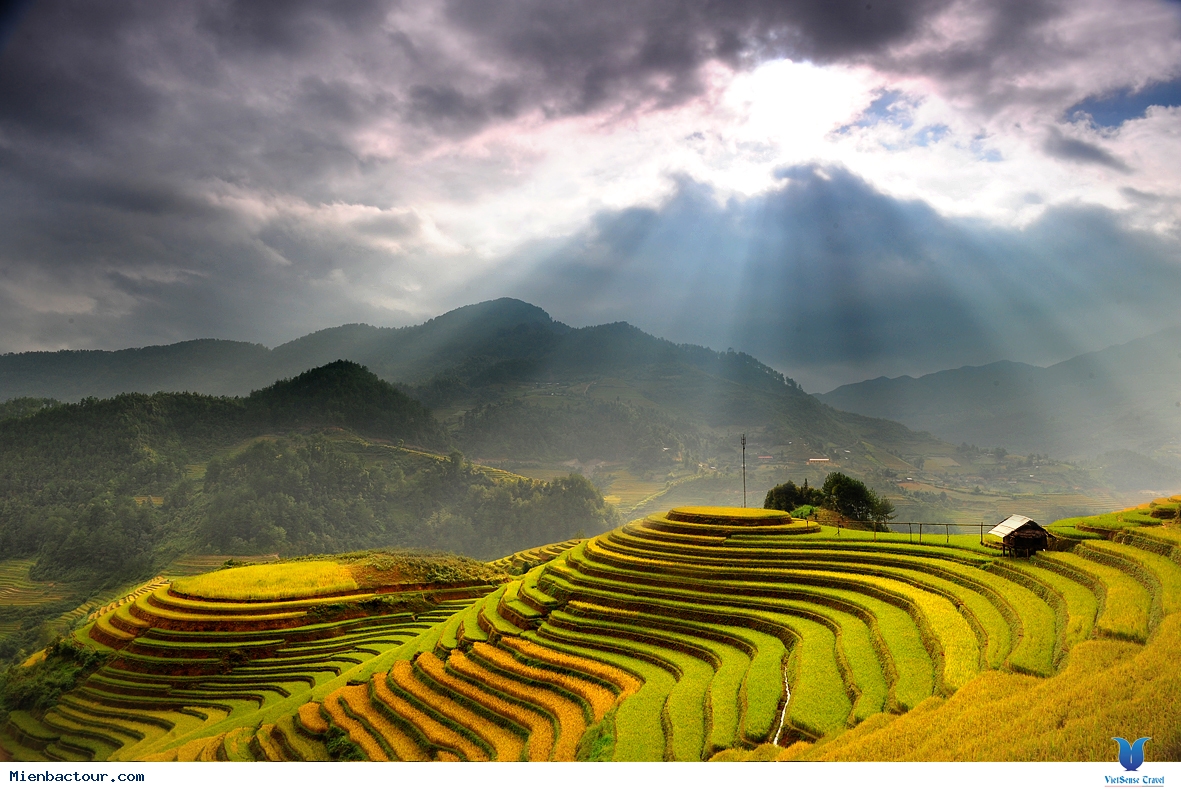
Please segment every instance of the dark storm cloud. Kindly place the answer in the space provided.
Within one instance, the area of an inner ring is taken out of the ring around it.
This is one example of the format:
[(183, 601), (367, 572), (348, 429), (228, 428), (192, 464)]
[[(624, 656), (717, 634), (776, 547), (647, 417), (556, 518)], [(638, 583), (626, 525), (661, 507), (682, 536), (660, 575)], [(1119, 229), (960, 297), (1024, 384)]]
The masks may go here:
[(525, 252), (532, 264), (523, 271), (512, 292), (546, 307), (557, 318), (576, 325), (624, 319), (672, 339), (747, 350), (817, 389), (880, 374), (916, 373), (1007, 358), (1046, 363), (1156, 330), (1152, 316), (1169, 325), (1175, 295), (1181, 293), (1181, 258), (1167, 240), (1126, 229), (1112, 212), (1083, 206), (1051, 209), (1025, 230), (1007, 230), (975, 222), (944, 219), (924, 203), (893, 200), (841, 169), (793, 168), (783, 186), (767, 196), (718, 204), (708, 188), (685, 181), (674, 198), (659, 209), (637, 209), (600, 215), (590, 230), (550, 249)]
[(10, 36), (21, 19), (24, 13), (31, 4), (31, 0), (0, 0), (0, 52), (2, 52)]
[(1051, 128), (1048, 132), (1048, 136), (1043, 147), (1045, 152), (1059, 159), (1081, 163), (1095, 164), (1125, 173), (1131, 170), (1125, 163), (1101, 147), (1078, 139), (1067, 137), (1057, 129)]
[[(196, 101), (240, 103), (256, 91), (278, 104), (263, 116), (284, 115), (284, 102), (300, 99), (355, 122), (368, 114), (387, 114), (452, 131), (470, 132), (485, 123), (539, 107), (551, 113), (583, 112), (605, 105), (653, 98), (666, 104), (684, 101), (700, 92), (699, 67), (714, 58), (738, 67), (785, 54), (824, 61), (865, 56), (913, 37), (950, 0), (798, 0), (791, 2), (760, 0), (644, 0), (562, 3), (528, 0), (490, 3), (460, 0), (445, 3), (442, 16), (451, 29), (398, 29), (399, 11), (415, 9), (389, 0), (350, 0), (346, 2), (193, 2), (182, 4), (122, 0), (100, 4), (51, 0), (35, 4), (0, 60), (0, 119), (5, 127), (86, 137), (102, 133), (104, 125), (152, 124), (160, 113), (177, 112)], [(248, 119), (217, 113), (196, 120), (212, 136), (224, 122), (243, 127), (231, 131), (252, 137)], [(294, 74), (310, 77), (302, 95), (286, 83)], [(461, 52), (447, 51), (442, 39), (464, 38)], [(350, 103), (346, 94), (361, 85), (364, 97)]]
[(318, 52), (326, 39), (339, 29), (364, 30), (382, 22), (391, 4), (386, 0), (334, 0), (330, 3), (313, 0), (231, 0), (202, 4), (197, 13), (198, 25), (212, 35), (220, 52), (239, 54), (245, 50), (261, 55), (278, 55), (296, 58)]
[[(943, 93), (986, 112), (996, 112), (1015, 105), (1049, 110), (1060, 109), (1085, 97), (1087, 85), (1068, 76), (1042, 80), (1043, 75), (1056, 73), (1064, 64), (1084, 64), (1095, 59), (1097, 41), (1070, 35), (1060, 24), (1078, 7), (1062, 0), (963, 0), (956, 6), (954, 23), (964, 23), (972, 32), (933, 37), (914, 48), (894, 48), (872, 53), (864, 59), (886, 73), (917, 76), (940, 84)], [(1132, 35), (1111, 29), (1108, 41), (1130, 43)]]
[(513, 66), (523, 74), (522, 89), (534, 94), (534, 101), (552, 113), (582, 112), (618, 102), (652, 100), (672, 105), (700, 93), (699, 67), (712, 59), (737, 67), (769, 58), (789, 56), (823, 62), (864, 57), (916, 35), (930, 16), (947, 6), (950, 0), (877, 0), (798, 0), (791, 2), (760, 0), (700, 0), (693, 2), (662, 0), (610, 0), (593, 3), (556, 3), (542, 0), (490, 3), (479, 0), (451, 0), (447, 4), (448, 18), (476, 38), (481, 53)]

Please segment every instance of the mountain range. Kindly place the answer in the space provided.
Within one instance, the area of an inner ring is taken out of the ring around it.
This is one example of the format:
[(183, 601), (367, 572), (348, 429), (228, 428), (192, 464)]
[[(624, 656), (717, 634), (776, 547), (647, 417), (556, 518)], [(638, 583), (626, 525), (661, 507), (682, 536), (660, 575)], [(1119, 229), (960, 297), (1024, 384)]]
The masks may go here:
[(1137, 340), (1078, 356), (1047, 367), (1005, 361), (938, 372), (919, 377), (880, 378), (842, 386), (817, 397), (825, 403), (842, 410), (898, 421), (916, 430), (927, 431), (949, 442), (991, 447), (1000, 446), (1016, 454), (1043, 453), (1066, 459), (1095, 459), (1102, 467), (1118, 468), (1139, 479), (1139, 487), (1130, 487), (1124, 473), (1116, 473), (1126, 489), (1176, 487), (1181, 479), (1181, 325)]
[[(119, 351), (36, 352), (0, 355), (0, 398), (76, 400), (130, 392), (185, 391), (238, 397), (336, 360), (354, 361), (426, 406), (441, 424), (449, 445), (491, 465), (542, 479), (576, 470), (586, 474), (622, 509), (645, 508), (675, 484), (678, 502), (743, 502), (739, 437), (746, 434), (750, 492), (756, 493), (789, 478), (818, 482), (833, 468), (862, 478), (892, 498), (908, 520), (1004, 514), (1012, 504), (989, 501), (991, 494), (1049, 497), (1023, 508), (1044, 511), (1046, 519), (1110, 507), (1111, 489), (1140, 490), (1144, 471), (1170, 479), (1170, 467), (1157, 461), (1152, 448), (1126, 450), (1110, 466), (1127, 474), (1117, 486), (1073, 465), (1052, 465), (1031, 456), (1056, 450), (1029, 443), (1030, 453), (1018, 459), (954, 445), (968, 443), (1024, 449), (1019, 440), (1035, 437), (1037, 420), (1058, 421), (1058, 416), (1019, 410), (994, 410), (995, 423), (970, 436), (947, 433), (947, 424), (922, 422), (926, 414), (888, 414), (874, 398), (849, 406), (840, 399), (857, 392), (856, 385), (816, 398), (788, 377), (740, 351), (721, 352), (659, 339), (623, 322), (576, 329), (556, 321), (538, 306), (507, 298), (456, 309), (417, 326), (388, 329), (356, 324), (321, 330), (272, 349), (242, 342), (205, 340)], [(970, 417), (997, 406), (997, 393), (1036, 393), (1035, 367), (1002, 363), (983, 374), (991, 390), (985, 395), (977, 379), (953, 388), (933, 387), (931, 394), (945, 394), (949, 412)], [(11, 403), (14, 414), (43, 402)], [(956, 409), (956, 398), (977, 400)], [(1076, 493), (1066, 501), (1053, 493)], [(910, 396), (895, 401), (902, 409)]]
[[(272, 349), (242, 342), (205, 340), (118, 351), (30, 352), (0, 356), (0, 398), (45, 397), (69, 401), (129, 392), (186, 391), (215, 395), (245, 395), (270, 383), (342, 358), (359, 363), (455, 422), (475, 407), (533, 396), (565, 397), (566, 412), (578, 412), (573, 396), (589, 396), (600, 402), (625, 402), (634, 408), (658, 410), (687, 436), (732, 428), (767, 428), (764, 446), (797, 445), (799, 457), (816, 456), (863, 441), (897, 448), (934, 442), (893, 422), (840, 413), (804, 392), (795, 382), (747, 355), (667, 342), (624, 323), (575, 329), (553, 320), (544, 310), (517, 300), (501, 299), (461, 308), (414, 327), (380, 328), (357, 324), (322, 330)], [(505, 419), (504, 409), (494, 415), (478, 411), (457, 428), (473, 437), (487, 438), (478, 420)], [(585, 456), (585, 448), (551, 448), (548, 457)], [(496, 444), (480, 440), (487, 455), (505, 454)], [(526, 456), (538, 456), (537, 450), (519, 449)], [(597, 449), (617, 459), (628, 455)], [(535, 400), (523, 402), (517, 412), (527, 409)], [(620, 414), (605, 420), (628, 420)]]

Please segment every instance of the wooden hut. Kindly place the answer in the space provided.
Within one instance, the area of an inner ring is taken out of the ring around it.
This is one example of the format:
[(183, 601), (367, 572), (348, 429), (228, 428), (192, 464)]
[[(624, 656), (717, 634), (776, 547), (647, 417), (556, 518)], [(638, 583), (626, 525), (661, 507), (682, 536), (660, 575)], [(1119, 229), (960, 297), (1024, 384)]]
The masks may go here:
[(1030, 557), (1038, 551), (1048, 549), (1049, 535), (1047, 531), (1031, 519), (1021, 515), (1012, 515), (989, 531), (989, 534), (1000, 537), (1004, 554), (1016, 557)]

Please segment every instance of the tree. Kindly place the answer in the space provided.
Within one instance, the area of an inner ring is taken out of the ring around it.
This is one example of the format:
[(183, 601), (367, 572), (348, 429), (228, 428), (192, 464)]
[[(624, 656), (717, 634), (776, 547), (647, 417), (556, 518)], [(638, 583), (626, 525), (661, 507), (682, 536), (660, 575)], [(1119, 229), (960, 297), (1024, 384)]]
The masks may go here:
[(808, 486), (806, 478), (803, 485), (797, 487), (791, 479), (769, 490), (765, 498), (763, 508), (780, 510), (789, 512), (800, 506), (809, 505), (821, 505), (823, 498), (823, 493)]
[(888, 521), (894, 510), (891, 502), (887, 499), (878, 497), (876, 493), (861, 481), (839, 472), (832, 472), (825, 480), (822, 489), (826, 506), (848, 518), (880, 525)]

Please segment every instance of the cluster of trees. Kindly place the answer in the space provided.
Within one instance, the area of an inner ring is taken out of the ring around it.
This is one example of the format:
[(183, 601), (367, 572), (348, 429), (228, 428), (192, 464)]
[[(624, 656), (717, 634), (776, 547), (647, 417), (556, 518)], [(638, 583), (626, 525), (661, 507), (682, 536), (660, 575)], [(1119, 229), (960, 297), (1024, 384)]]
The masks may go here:
[(0, 420), (23, 417), (46, 408), (61, 404), (58, 400), (50, 398), (18, 397), (0, 403)]
[(769, 490), (764, 500), (764, 508), (792, 511), (802, 506), (824, 506), (850, 519), (870, 524), (883, 525), (894, 515), (894, 507), (888, 499), (880, 496), (863, 482), (840, 472), (833, 472), (828, 475), (820, 489), (809, 487), (806, 479), (801, 487), (790, 480)]
[(790, 512), (802, 506), (818, 506), (823, 505), (824, 497), (823, 491), (810, 487), (806, 478), (802, 486), (798, 486), (791, 480), (776, 486), (768, 491), (764, 501), (764, 508), (781, 510)]

